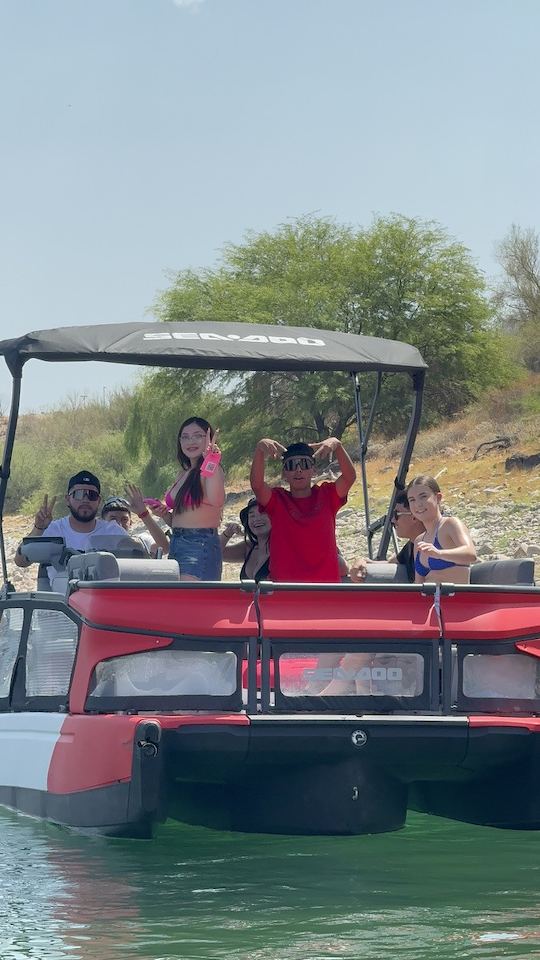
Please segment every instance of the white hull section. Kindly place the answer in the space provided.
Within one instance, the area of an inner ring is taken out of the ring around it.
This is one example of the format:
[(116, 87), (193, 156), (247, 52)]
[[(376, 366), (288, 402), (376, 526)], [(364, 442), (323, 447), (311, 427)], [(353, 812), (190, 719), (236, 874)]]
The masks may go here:
[(61, 728), (66, 718), (66, 714), (54, 713), (30, 713), (20, 713), (0, 714), (0, 786), (13, 786), (43, 791), (47, 790), (48, 773), (54, 749), (60, 737)]

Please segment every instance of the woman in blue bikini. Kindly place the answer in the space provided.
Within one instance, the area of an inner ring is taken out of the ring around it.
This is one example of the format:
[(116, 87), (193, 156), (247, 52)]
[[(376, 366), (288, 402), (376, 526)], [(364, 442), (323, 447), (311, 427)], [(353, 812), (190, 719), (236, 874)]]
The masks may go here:
[(442, 494), (436, 480), (430, 476), (418, 476), (411, 481), (407, 488), (407, 496), (411, 513), (425, 526), (425, 532), (417, 537), (414, 543), (415, 563), (415, 583), (427, 582), (468, 583), (470, 575), (470, 566), (477, 558), (476, 551), (468, 529), (460, 520), (453, 516), (444, 516), (441, 511)]

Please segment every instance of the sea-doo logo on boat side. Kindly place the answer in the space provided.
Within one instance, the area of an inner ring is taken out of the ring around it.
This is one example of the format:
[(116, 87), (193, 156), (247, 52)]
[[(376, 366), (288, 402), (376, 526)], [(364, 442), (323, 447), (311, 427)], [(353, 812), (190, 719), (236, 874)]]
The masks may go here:
[(144, 340), (176, 340), (231, 341), (254, 343), (295, 344), (306, 346), (326, 346), (325, 340), (317, 338), (307, 337), (277, 336), (273, 335), (253, 334), (242, 336), (238, 334), (230, 334), (226, 335), (210, 332), (169, 332), (143, 333)]

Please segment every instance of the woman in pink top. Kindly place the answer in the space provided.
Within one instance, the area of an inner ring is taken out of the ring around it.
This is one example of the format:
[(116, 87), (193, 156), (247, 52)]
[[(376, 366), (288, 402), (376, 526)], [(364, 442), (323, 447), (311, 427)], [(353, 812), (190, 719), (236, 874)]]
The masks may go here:
[(218, 432), (203, 418), (191, 417), (183, 422), (179, 430), (177, 442), (177, 458), (182, 468), (164, 497), (167, 510), (156, 509), (163, 516), (167, 516), (172, 528), (172, 535), (168, 558), (178, 560), (182, 580), (220, 580), (222, 564), (220, 542), (217, 532), (225, 499), (224, 476), (220, 463), (221, 454), (216, 442)]

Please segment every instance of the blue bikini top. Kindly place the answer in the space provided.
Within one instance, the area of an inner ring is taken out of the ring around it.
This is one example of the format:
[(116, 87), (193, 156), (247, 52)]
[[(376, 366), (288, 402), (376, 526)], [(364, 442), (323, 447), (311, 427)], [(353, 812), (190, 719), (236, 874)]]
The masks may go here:
[[(427, 567), (421, 562), (419, 553), (417, 553), (415, 559), (415, 571), (421, 576), (427, 576), (431, 571), (447, 569), (448, 568), (459, 565), (454, 562), (435, 557), (429, 557)], [(438, 549), (444, 549), (438, 539), (438, 525), (434, 538), (433, 545)]]

